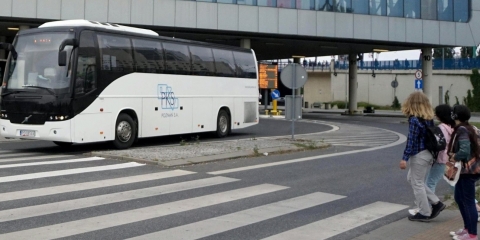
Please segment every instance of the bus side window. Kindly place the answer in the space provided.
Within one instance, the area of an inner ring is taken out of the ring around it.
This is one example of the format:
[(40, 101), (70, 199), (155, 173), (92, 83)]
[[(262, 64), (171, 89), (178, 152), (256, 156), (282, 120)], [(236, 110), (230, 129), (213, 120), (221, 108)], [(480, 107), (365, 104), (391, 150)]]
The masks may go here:
[(164, 59), (163, 48), (160, 42), (145, 40), (136, 39), (132, 39), (134, 50), (134, 54), (136, 70), (137, 72), (154, 73), (163, 73), (165, 69), (164, 63)]
[(166, 73), (175, 74), (180, 74), (189, 75), (191, 72), (190, 53), (188, 48), (186, 45), (173, 43), (163, 43), (165, 51), (165, 55)]
[(94, 36), (92, 32), (88, 31), (83, 31), (80, 38), (80, 44), (78, 48), (78, 58), (77, 71), (75, 85), (75, 94), (82, 94), (87, 93), (95, 89), (97, 84), (96, 73), (96, 54), (94, 40)]
[(190, 51), (192, 60), (192, 75), (211, 76), (215, 76), (215, 68), (213, 54), (211, 48), (203, 47), (191, 46), (189, 47)]
[(214, 56), (215, 60), (216, 74), (217, 76), (230, 77), (236, 77), (235, 66), (235, 62), (234, 60), (232, 51), (216, 49), (213, 49)]
[(132, 73), (134, 64), (133, 60), (132, 51), (132, 47), (129, 38), (111, 35), (98, 34), (98, 39), (101, 59), (102, 63), (101, 65), (103, 71), (108, 71), (125, 74)]
[(234, 56), (236, 65), (237, 77), (246, 78), (257, 78), (255, 61), (253, 55), (254, 54), (249, 53), (239, 52), (234, 52)]

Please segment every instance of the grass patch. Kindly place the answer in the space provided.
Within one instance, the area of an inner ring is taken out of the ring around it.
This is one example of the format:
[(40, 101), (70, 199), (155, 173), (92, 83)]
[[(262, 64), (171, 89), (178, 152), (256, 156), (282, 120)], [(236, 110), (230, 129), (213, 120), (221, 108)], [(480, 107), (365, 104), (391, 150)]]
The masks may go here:
[[(393, 109), (390, 105), (380, 106), (382, 105), (377, 105), (366, 102), (358, 102), (357, 105), (357, 107), (361, 107), (366, 108), (364, 107), (370, 106), (377, 110), (399, 110), (397, 109)], [(338, 109), (345, 109), (348, 103), (344, 101), (335, 101), (330, 103), (332, 107), (336, 105)]]
[(470, 124), (477, 127), (478, 128), (480, 128), (480, 122), (470, 122)]

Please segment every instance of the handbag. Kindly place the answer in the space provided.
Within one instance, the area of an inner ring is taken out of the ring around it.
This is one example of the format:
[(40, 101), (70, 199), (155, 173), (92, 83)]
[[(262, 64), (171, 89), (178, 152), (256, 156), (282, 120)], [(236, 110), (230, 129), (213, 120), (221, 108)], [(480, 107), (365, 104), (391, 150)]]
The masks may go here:
[[(458, 181), (459, 173), (460, 173), (459, 168), (461, 168), (461, 166), (460, 162), (451, 162), (449, 161), (451, 160), (447, 161), (446, 166), (444, 172), (444, 178), (451, 186), (455, 186), (456, 182)], [(450, 153), (453, 149), (453, 145), (455, 144), (452, 144), (452, 146), (450, 146)], [(455, 140), (456, 136), (454, 136), (454, 138), (452, 142), (453, 143), (455, 143)]]

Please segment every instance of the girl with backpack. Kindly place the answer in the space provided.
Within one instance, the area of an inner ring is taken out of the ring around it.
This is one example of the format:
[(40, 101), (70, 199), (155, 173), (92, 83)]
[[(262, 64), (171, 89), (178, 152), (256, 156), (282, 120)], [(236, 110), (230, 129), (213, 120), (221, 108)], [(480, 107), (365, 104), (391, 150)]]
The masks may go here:
[(450, 232), (454, 239), (463, 240), (477, 240), (477, 224), (478, 214), (475, 201), (475, 183), (480, 177), (480, 148), (478, 145), (478, 136), (476, 131), (468, 121), (470, 118), (470, 111), (466, 106), (458, 105), (453, 108), (452, 118), (457, 123), (449, 143), (448, 155), (450, 156), (449, 161), (454, 162), (461, 161), (462, 165), (460, 172), (460, 176), (455, 186), (455, 191), (454, 196), (459, 208), (464, 224), (464, 228), (454, 232)]
[(433, 162), (433, 155), (426, 149), (425, 145), (426, 127), (434, 125), (433, 120), (434, 114), (428, 97), (423, 92), (414, 92), (406, 99), (402, 106), (402, 111), (408, 118), (409, 126), (409, 130), (406, 147), (404, 151), (403, 158), (400, 162), (400, 169), (406, 169), (408, 160), (409, 168), (407, 178), (412, 187), (415, 197), (415, 201), (420, 209), (415, 215), (408, 216), (408, 220), (415, 221), (427, 222), (436, 217), (441, 211), (445, 209), (445, 205), (440, 200), (425, 184), (426, 175), (430, 168)]

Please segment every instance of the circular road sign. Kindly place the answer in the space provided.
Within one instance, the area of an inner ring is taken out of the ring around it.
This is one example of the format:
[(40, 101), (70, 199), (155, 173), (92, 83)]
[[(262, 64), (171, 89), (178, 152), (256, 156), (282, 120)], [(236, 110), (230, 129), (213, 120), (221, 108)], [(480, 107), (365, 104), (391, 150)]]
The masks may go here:
[(308, 76), (306, 71), (300, 64), (296, 63), (291, 63), (293, 64), (288, 64), (281, 72), (280, 78), (282, 82), (287, 88), (292, 89), (297, 89), (303, 87), (307, 80)]
[(417, 70), (415, 73), (416, 80), (417, 79), (422, 79), (423, 75), (422, 71), (421, 70)]
[(397, 88), (398, 86), (398, 81), (394, 80), (391, 82), (392, 89), (393, 88)]

